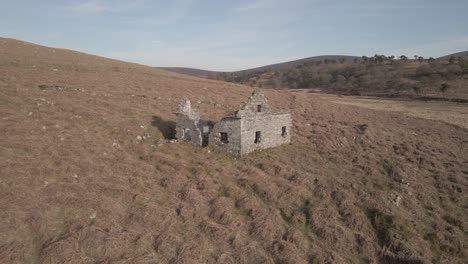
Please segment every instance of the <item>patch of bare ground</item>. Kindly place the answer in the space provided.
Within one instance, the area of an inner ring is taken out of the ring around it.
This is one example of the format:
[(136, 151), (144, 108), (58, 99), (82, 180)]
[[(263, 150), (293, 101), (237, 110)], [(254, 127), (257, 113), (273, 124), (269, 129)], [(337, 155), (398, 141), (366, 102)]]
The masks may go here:
[(400, 114), (332, 103), (311, 94), (298, 95), (277, 91), (265, 91), (274, 107), (291, 109), (294, 121), (292, 144), (238, 158), (210, 149), (171, 143), (175, 107), (182, 97), (188, 97), (206, 118), (216, 119), (235, 109), (252, 91), (247, 87), (187, 77), (139, 65), (125, 63), (58, 49), (50, 49), (12, 40), (0, 39), (0, 128), (2, 132), (0, 156), (0, 263), (467, 263), (467, 250), (468, 130), (459, 127)]

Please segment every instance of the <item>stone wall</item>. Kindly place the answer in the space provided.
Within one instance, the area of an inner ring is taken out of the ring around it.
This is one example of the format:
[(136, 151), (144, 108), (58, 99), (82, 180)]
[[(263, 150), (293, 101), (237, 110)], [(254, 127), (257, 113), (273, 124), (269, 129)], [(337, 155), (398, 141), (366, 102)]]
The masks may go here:
[[(222, 119), (222, 120), (215, 124), (209, 135), (209, 145), (218, 148), (235, 155), (241, 155), (241, 120), (237, 118), (233, 117), (226, 117)], [(221, 142), (221, 133), (227, 133), (227, 137), (228, 143)]]
[[(240, 154), (246, 154), (256, 150), (270, 148), (285, 144), (290, 143), (291, 139), (291, 131), (290, 131), (292, 123), (290, 113), (265, 114), (259, 113), (257, 115), (241, 118), (241, 149)], [(256, 132), (260, 132), (260, 141), (256, 143)], [(285, 127), (285, 133), (283, 133), (283, 127)]]
[(231, 116), (226, 117), (216, 123), (200, 120), (199, 114), (191, 109), (190, 101), (186, 99), (179, 104), (179, 110), (177, 114), (176, 136), (179, 142), (188, 142), (196, 145), (200, 145), (204, 146), (209, 145), (220, 149), (235, 155), (243, 155), (261, 149), (265, 149), (275, 147), (284, 144), (290, 143), (291, 137), (290, 131), (292, 122), (290, 113), (284, 112), (275, 112), (271, 109), (265, 96), (261, 91), (257, 90), (253, 93), (239, 110)]
[(186, 142), (191, 143), (195, 145), (203, 145), (203, 140), (202, 133), (199, 126), (200, 117), (196, 112), (192, 110), (191, 105), (189, 100), (185, 99), (179, 104), (179, 108), (177, 113), (176, 122), (176, 137), (179, 142)]
[(202, 145), (202, 135), (200, 130), (198, 126), (198, 121), (194, 120), (190, 118), (186, 115), (181, 114), (177, 114), (176, 127), (176, 137), (179, 142), (184, 142), (191, 143), (195, 145)]
[(197, 125), (201, 133), (202, 137), (202, 146), (207, 146), (209, 141), (209, 135), (214, 126), (214, 122), (205, 120), (200, 120)]

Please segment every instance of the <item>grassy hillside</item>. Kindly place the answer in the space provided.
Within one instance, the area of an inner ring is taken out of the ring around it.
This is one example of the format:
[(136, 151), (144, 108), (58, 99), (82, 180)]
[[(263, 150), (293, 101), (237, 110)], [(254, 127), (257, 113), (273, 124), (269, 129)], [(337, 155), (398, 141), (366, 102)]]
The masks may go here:
[(238, 158), (212, 149), (172, 143), (176, 106), (181, 98), (187, 97), (204, 117), (215, 120), (235, 109), (252, 92), (250, 87), (189, 77), (149, 67), (102, 58), (71, 51), (48, 48), (9, 39), (0, 39), (0, 203), (0, 263), (467, 263), (467, 248), (468, 130), (441, 122), (332, 103), (310, 94), (293, 94), (285, 91), (267, 90), (266, 94), (274, 107), (291, 110), (293, 118), (292, 144)]
[(198, 69), (193, 68), (177, 67), (158, 67), (161, 69), (169, 71), (187, 75), (195, 77), (204, 78), (208, 78), (217, 74), (218, 72), (211, 71)]
[(273, 64), (239, 71), (233, 72), (231, 73), (238, 74), (256, 72), (267, 70), (285, 70), (295, 66), (301, 65), (305, 63), (311, 63), (321, 61), (330, 61), (343, 62), (350, 63), (356, 60), (360, 60), (360, 57), (341, 55), (324, 55), (320, 56), (317, 56), (300, 59), (286, 62)]
[(459, 58), (457, 57), (468, 58), (468, 51), (465, 51), (461, 52), (455, 53), (441, 57), (440, 59), (447, 59), (447, 60), (451, 58), (449, 57)]
[(468, 59), (454, 58), (450, 60), (440, 60), (419, 58), (418, 60), (396, 60), (376, 55), (375, 57), (367, 58), (355, 63), (340, 63), (336, 61), (326, 62), (327, 61), (308, 62), (281, 70), (267, 70), (245, 73), (219, 73), (216, 79), (237, 83), (268, 88), (285, 88), (294, 89), (298, 88), (317, 89), (326, 92), (343, 94), (362, 95), (397, 96), (413, 97), (418, 96), (449, 98), (459, 98), (468, 99)]
[(308, 63), (320, 61), (326, 61), (345, 62), (350, 63), (354, 61), (358, 61), (361, 59), (359, 57), (340, 55), (325, 55), (321, 56), (310, 57), (281, 63), (273, 64), (239, 71), (229, 72), (222, 72), (210, 71), (192, 68), (176, 67), (159, 67), (162, 69), (174, 72), (191, 76), (204, 78), (215, 79), (220, 76), (224, 74), (240, 75), (261, 72), (268, 70), (285, 70), (295, 66), (301, 65), (305, 63)]

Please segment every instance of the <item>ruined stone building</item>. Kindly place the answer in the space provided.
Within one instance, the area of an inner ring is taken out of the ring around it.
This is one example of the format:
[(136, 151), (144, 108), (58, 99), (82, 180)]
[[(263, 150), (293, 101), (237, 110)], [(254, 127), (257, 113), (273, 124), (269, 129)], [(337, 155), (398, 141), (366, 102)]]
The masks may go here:
[(201, 120), (199, 114), (192, 110), (190, 101), (186, 99), (179, 104), (176, 122), (176, 137), (179, 142), (188, 142), (197, 145), (204, 146), (209, 145), (228, 152), (235, 155), (241, 155), (249, 153), (259, 149), (266, 149), (291, 142), (291, 137), (290, 130), (292, 122), (290, 112), (276, 112), (271, 109), (266, 98), (262, 92), (258, 91), (254, 91), (253, 93), (238, 111), (221, 119), (219, 122), (215, 122)]

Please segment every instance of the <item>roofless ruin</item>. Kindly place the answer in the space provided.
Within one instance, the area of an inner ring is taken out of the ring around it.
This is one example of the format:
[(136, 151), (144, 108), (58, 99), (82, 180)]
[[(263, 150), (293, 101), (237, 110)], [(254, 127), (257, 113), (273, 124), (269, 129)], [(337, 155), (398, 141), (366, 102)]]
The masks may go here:
[(256, 150), (270, 148), (291, 142), (290, 130), (291, 126), (291, 114), (288, 112), (278, 112), (271, 109), (265, 96), (261, 91), (255, 90), (252, 94), (239, 110), (223, 118), (218, 122), (214, 122), (201, 120), (199, 114), (192, 110), (191, 105), (189, 100), (185, 99), (179, 104), (176, 123), (176, 136), (179, 142), (186, 142), (202, 146), (209, 145), (225, 151), (235, 155), (240, 155), (247, 154)]

